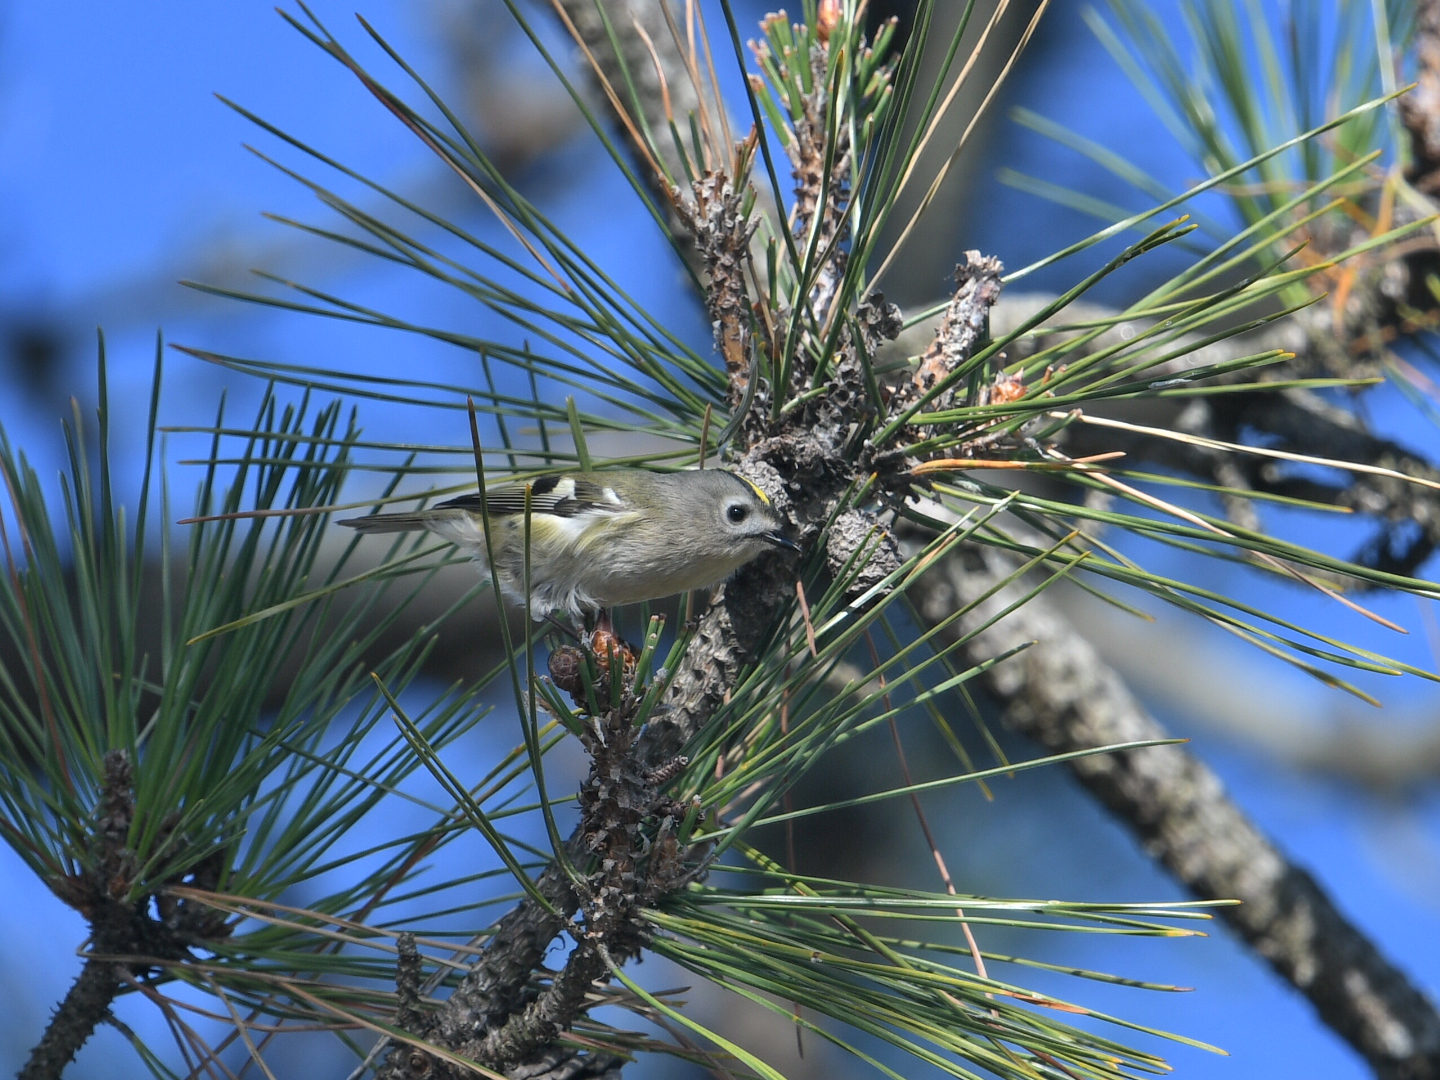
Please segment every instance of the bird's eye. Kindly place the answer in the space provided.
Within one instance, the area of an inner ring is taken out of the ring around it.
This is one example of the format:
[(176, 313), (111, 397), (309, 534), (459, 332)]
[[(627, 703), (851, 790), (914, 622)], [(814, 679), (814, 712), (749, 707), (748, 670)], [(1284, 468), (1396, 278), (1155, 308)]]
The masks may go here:
[(733, 504), (727, 508), (726, 515), (730, 523), (737, 524), (742, 523), (747, 517), (750, 509), (742, 504)]

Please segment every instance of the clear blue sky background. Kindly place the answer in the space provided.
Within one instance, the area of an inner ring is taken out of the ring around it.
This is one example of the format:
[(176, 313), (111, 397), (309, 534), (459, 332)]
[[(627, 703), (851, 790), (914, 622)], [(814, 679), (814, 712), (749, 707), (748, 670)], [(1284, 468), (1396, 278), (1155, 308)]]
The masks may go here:
[[(275, 146), (211, 96), (222, 92), (374, 177), (409, 189), (434, 190), (475, 229), (491, 229), (483, 214), (437, 183), (426, 153), (346, 76), (259, 2), (107, 4), (86, 0), (63, 6), (20, 0), (0, 15), (0, 333), (58, 329), (63, 348), (47, 385), (0, 370), (0, 422), (45, 473), (59, 467), (59, 403), (71, 393), (93, 403), (92, 328), (103, 321), (109, 335), (116, 398), (139, 417), (158, 325), (169, 338), (230, 353), (307, 362), (343, 354), (367, 369), (417, 365), (441, 378), (459, 362), (440, 345), (189, 295), (173, 282), (218, 262), (295, 268), (340, 291), (466, 325), (475, 315), (451, 299), (361, 263), (327, 263), (259, 213), (321, 217), (308, 194), (239, 147), (243, 140)], [(1440, 971), (1440, 811), (1434, 786), (1389, 798), (1282, 768), (1200, 730), (1195, 744), (1249, 810), (1423, 986), (1433, 990)], [(1367, 1070), (1311, 1017), (1310, 1009), (1221, 931), (1207, 941), (1102, 946), (1093, 941), (1046, 943), (1048, 958), (1194, 986), (1196, 993), (1170, 997), (1052, 985), (1101, 1007), (1226, 1047), (1228, 1060), (1178, 1048), (1173, 1055), (1182, 1077), (1238, 1079), (1263, 1076), (1363, 1077)], [(988, 805), (969, 792), (932, 805), (962, 891), (1134, 900), (1178, 898), (1177, 890), (1058, 770), (1026, 773)], [(696, 343), (705, 341), (704, 322), (679, 287), (654, 231), (628, 207), (622, 186), (593, 142), (581, 135), (520, 174), (522, 185), (653, 311)], [(1144, 161), (1149, 171), (1177, 187), (1198, 176), (1079, 21), (1075, 0), (1060, 0), (1043, 31), (1044, 50), (1018, 72), (1005, 104), (1024, 104)], [(13, 1071), (77, 968), (83, 924), (0, 851), (0, 1000), (12, 1002), (0, 1031), (0, 1072)], [(1018, 266), (1090, 231), (1091, 225), (989, 180), (1000, 165), (1064, 181), (1099, 197), (1136, 204), (1107, 177), (1002, 120), (990, 141), (972, 212), (953, 236), (954, 252), (977, 246)], [(1433, 669), (1414, 601), (1399, 599), (1373, 605), (1414, 631), (1403, 641), (1310, 596), (1255, 583), (1243, 570), (1172, 562), (1166, 567)], [(257, 387), (173, 354), (164, 415), (172, 423), (206, 423), (223, 384), (241, 401), (254, 401)], [(446, 75), (440, 33), (419, 6), (376, 0), (363, 9), (419, 68)], [(1435, 430), (1384, 389), (1370, 398), (1376, 425), (1434, 456), (1440, 449)], [(143, 1073), (115, 1035), (99, 1035), (70, 1075), (111, 1078)], [(1346, 554), (1356, 532), (1298, 519), (1275, 519), (1275, 527)], [(1440, 695), (1416, 680), (1381, 690), (1391, 707), (1432, 710)], [(375, 407), (361, 414), (371, 434), (413, 434), (402, 411)], [(1324, 711), (1325, 694), (1275, 666), (1267, 676)], [(345, 3), (319, 3), (316, 10), (352, 42), (360, 39)], [(129, 1003), (125, 1017), (160, 1045), (166, 1038), (154, 1015)], [(925, 864), (916, 835), (894, 855), (897, 866)], [(122, 421), (121, 443), (134, 450), (139, 431)], [(497, 747), (481, 739), (468, 748), (478, 762)]]

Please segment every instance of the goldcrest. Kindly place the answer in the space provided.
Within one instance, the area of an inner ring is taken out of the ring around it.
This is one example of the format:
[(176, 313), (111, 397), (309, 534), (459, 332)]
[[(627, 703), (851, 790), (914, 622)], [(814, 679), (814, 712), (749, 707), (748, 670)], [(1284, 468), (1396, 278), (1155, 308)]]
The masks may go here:
[[(732, 472), (716, 469), (662, 473), (631, 468), (544, 476), (530, 483), (530, 608), (537, 621), (560, 611), (573, 617), (718, 584), (767, 549), (798, 549), (784, 533), (784, 523), (759, 489)], [(412, 513), (377, 514), (338, 522), (363, 532), (386, 533), (425, 529), (451, 542), (480, 562), (489, 563), (482, 499), (476, 492)], [(511, 483), (487, 489), (485, 501), (497, 575), (503, 592), (515, 602), (524, 603), (526, 484)]]

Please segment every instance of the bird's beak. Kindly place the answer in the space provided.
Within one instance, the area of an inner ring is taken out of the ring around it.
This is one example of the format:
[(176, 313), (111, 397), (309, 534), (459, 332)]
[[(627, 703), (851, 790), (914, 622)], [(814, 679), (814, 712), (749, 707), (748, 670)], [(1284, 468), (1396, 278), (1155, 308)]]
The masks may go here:
[(796, 552), (800, 551), (799, 545), (794, 541), (790, 539), (778, 530), (773, 530), (764, 534), (761, 538), (777, 547)]

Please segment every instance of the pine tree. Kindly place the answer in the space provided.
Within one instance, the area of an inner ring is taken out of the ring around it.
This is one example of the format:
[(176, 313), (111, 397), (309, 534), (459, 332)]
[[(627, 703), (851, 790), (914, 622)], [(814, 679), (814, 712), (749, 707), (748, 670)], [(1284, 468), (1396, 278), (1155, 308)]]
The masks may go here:
[[(1061, 579), (1108, 597), (1129, 586), (1223, 628), (1345, 691), (1345, 669), (1426, 674), (1136, 563), (1106, 537), (1122, 531), (1284, 579), (1376, 619), (1353, 595), (1382, 589), (1436, 596), (1416, 574), (1438, 539), (1433, 464), (1372, 434), (1327, 392), (1360, 392), (1387, 369), (1388, 342), (1434, 323), (1430, 119), (1440, 7), (1346, 3), (1326, 16), (1297, 4), (1289, 40), (1224, 0), (1194, 6), (1205, 79), (1193, 77), (1139, 0), (1119, 0), (1095, 28), (1171, 116), (1208, 178), (1182, 194), (1159, 193), (1138, 168), (1034, 116), (1025, 121), (1134, 180), (1156, 203), (1027, 268), (966, 251), (945, 304), (904, 313), (879, 291), (944, 178), (919, 171), (981, 26), (970, 6), (948, 34), (923, 0), (903, 32), (851, 0), (806, 0), (801, 17), (767, 16), (751, 47), (728, 4), (708, 27), (695, 6), (562, 0), (556, 10), (585, 55), (604, 108), (531, 33), (684, 265), (713, 330), (713, 356), (658, 322), (517, 189), (419, 73), (361, 21), (407, 90), (392, 90), (307, 10), (286, 18), (415, 135), (507, 229), (514, 247), (498, 248), (242, 109), (264, 132), (378, 197), (384, 213), (293, 172), (347, 228), (292, 224), (318, 238), (416, 271), (523, 330), (525, 347), (415, 323), (291, 281), (237, 298), (443, 340), (474, 360), (465, 383), (400, 370), (382, 380), (328, 360), (306, 367), (185, 346), (186, 353), (270, 383), (253, 421), (217, 409), (204, 478), (177, 525), (156, 427), (164, 370), (158, 344), (141, 500), (133, 515), (114, 500), (103, 342), (96, 455), (77, 411), (61, 506), (50, 505), (22, 453), (0, 441), (7, 495), (0, 619), (13, 661), (0, 682), (0, 831), (27, 863), (91, 927), (84, 968), (20, 1075), (57, 1078), (121, 993), (142, 995), (168, 1015), (192, 1074), (221, 1071), (221, 1054), (181, 1018), (199, 992), (256, 1066), (287, 1031), (324, 1029), (354, 1051), (358, 1076), (616, 1077), (639, 1054), (669, 1054), (724, 1075), (779, 1076), (775, 1068), (635, 976), (635, 961), (657, 955), (893, 1076), (926, 1064), (954, 1076), (1118, 1078), (1165, 1068), (1151, 1033), (1086, 1007), (1084, 980), (1126, 981), (1082, 969), (1071, 1000), (1026, 989), (1027, 958), (984, 951), (988, 928), (1186, 937), (1217, 911), (1304, 992), (1383, 1077), (1440, 1072), (1440, 1021), (1431, 1005), (1238, 810), (1208, 772), (1148, 717), (1044, 596)], [(462, 560), (433, 537), (334, 542), (333, 515), (606, 464), (590, 448), (602, 432), (649, 436), (627, 465), (730, 468), (752, 483), (789, 522), (803, 551), (762, 557), (676, 617), (640, 611), (627, 646), (611, 633), (495, 619), (505, 658), (485, 676), (430, 694), (417, 678), (451, 618), (492, 590), (493, 567), (438, 613), (421, 610), (427, 584)], [(800, 818), (900, 798), (1065, 762), (1198, 897), (1192, 904), (1042, 901), (971, 896), (943, 870), (932, 889), (808, 877), (756, 838)], [(944, 778), (803, 806), (796, 787), (838, 748), (873, 731), (930, 723), (955, 753)], [(1360, 510), (1381, 523), (1377, 543), (1350, 560), (1267, 535), (1254, 508), (1262, 501)], [(446, 754), (501, 698), (516, 745), (481, 778), (458, 774)], [(1193, 257), (1121, 311), (1088, 303), (1094, 285), (1164, 247)], [(378, 399), (424, 415), (437, 441), (425, 447), (364, 439), (359, 418)], [(1100, 250), (1106, 260), (1059, 296), (1016, 295), (1036, 269)], [(980, 686), (1044, 753), (1006, 761), (975, 705)], [(589, 769), (576, 797), (546, 779), (547, 754), (578, 744)], [(1410, 49), (1423, 92), (1399, 107), (1393, 70), (1369, 57)], [(713, 68), (746, 64), (748, 116), (727, 113)], [(1208, 192), (1225, 193), (1243, 225), (1229, 230), (1183, 212)], [(1328, 18), (1342, 27), (1328, 68), (1307, 63)], [(1167, 485), (1217, 496), (1223, 515), (1165, 496)], [(532, 394), (506, 393), (491, 367), (521, 374)], [(1324, 485), (1288, 467), (1335, 468), (1345, 481)], [(443, 795), (426, 801), (405, 786), (425, 772)], [(427, 815), (424, 828), (398, 827), (402, 800)], [(1133, 401), (1155, 404), (1162, 423), (1136, 422)], [(166, 1076), (156, 1049), (134, 1040), (139, 1057)]]

